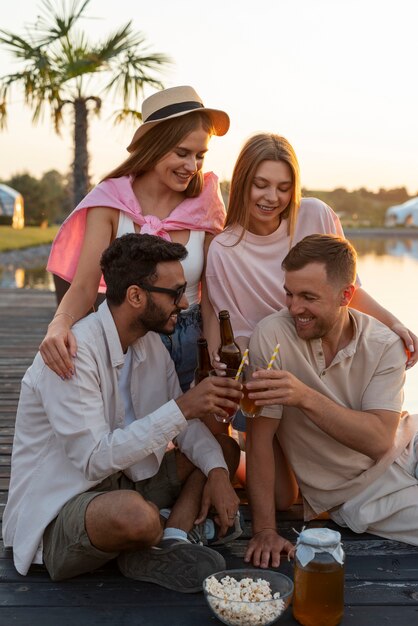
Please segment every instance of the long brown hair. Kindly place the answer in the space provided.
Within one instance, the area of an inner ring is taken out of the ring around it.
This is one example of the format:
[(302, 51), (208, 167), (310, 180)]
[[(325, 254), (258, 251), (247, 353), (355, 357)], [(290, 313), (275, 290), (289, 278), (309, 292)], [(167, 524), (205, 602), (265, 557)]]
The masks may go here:
[(258, 167), (264, 161), (282, 161), (288, 164), (291, 170), (293, 186), (291, 199), (288, 206), (280, 217), (288, 219), (288, 233), (292, 238), (294, 231), (301, 199), (301, 191), (299, 166), (295, 152), (290, 143), (283, 137), (270, 133), (260, 133), (247, 140), (240, 152), (233, 171), (230, 188), (229, 202), (225, 226), (226, 227), (238, 224), (243, 228), (239, 241), (241, 240), (249, 225), (250, 215), (248, 210), (251, 186)]
[[(211, 136), (215, 131), (210, 117), (203, 112), (196, 111), (176, 118), (168, 119), (151, 127), (138, 139), (130, 156), (120, 165), (105, 176), (102, 180), (132, 175), (136, 177), (152, 169), (161, 159), (178, 145), (186, 136), (200, 127)], [(185, 192), (186, 197), (196, 197), (201, 193), (203, 186), (203, 173), (200, 169), (192, 178)]]

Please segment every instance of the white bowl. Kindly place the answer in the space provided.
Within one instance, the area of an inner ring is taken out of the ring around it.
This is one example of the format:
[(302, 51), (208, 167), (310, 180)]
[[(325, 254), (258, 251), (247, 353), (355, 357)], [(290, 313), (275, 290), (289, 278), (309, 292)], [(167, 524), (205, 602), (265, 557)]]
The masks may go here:
[[(290, 578), (273, 570), (255, 569), (237, 569), (233, 570), (224, 570), (206, 578), (203, 583), (203, 590), (209, 606), (217, 618), (228, 626), (269, 626), (279, 619), (291, 602), (293, 591), (293, 583)], [(253, 588), (253, 581), (261, 580), (269, 583), (272, 595), (279, 593), (279, 598), (257, 600), (243, 599), (245, 597), (252, 598)], [(236, 584), (230, 581), (226, 577), (235, 578)], [(240, 583), (244, 579), (251, 579), (246, 583)]]

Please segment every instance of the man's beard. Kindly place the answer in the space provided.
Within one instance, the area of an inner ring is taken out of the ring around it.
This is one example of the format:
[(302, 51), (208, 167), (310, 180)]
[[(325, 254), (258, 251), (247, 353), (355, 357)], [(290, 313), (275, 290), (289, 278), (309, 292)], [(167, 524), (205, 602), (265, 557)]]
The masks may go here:
[[(144, 311), (137, 319), (137, 325), (140, 326), (147, 331), (157, 332), (163, 334), (168, 335), (173, 334), (174, 328), (167, 329), (167, 325), (169, 322), (169, 317), (166, 312), (155, 304), (150, 296), (147, 295), (147, 304)], [(171, 314), (179, 313), (181, 309), (176, 308)]]

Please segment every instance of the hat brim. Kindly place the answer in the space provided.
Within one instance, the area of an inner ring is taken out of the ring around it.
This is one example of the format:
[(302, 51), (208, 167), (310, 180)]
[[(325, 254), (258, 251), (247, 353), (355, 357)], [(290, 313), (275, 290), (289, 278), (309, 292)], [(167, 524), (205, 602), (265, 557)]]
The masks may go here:
[(204, 112), (210, 116), (213, 126), (215, 136), (223, 136), (228, 132), (230, 125), (230, 118), (226, 112), (219, 110), (202, 107), (202, 108), (179, 112), (165, 117), (163, 119), (144, 122), (136, 131), (131, 142), (127, 148), (128, 153), (134, 151), (134, 146), (140, 137), (146, 133), (151, 128), (162, 122), (192, 113), (200, 112)]

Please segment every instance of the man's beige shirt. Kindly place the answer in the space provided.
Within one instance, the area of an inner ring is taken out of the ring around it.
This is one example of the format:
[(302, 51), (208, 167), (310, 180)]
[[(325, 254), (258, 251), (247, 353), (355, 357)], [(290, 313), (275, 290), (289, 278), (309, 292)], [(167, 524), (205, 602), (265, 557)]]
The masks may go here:
[[(273, 367), (289, 371), (306, 384), (342, 406), (359, 411), (385, 410), (399, 412), (402, 408), (406, 357), (402, 342), (390, 329), (371, 317), (353, 310), (350, 313), (354, 328), (353, 338), (347, 346), (338, 352), (330, 365), (326, 368), (321, 339), (307, 341), (298, 337), (293, 320), (286, 308), (267, 317), (258, 324), (250, 341), (250, 359), (263, 368), (269, 362), (274, 346), (280, 342), (279, 355)], [(320, 429), (300, 410), (294, 407), (277, 406), (263, 408), (263, 416), (279, 419), (278, 436), (284, 451), (296, 475), (305, 503), (305, 519), (309, 519), (322, 512), (340, 505), (357, 494), (379, 477), (402, 452), (418, 428), (418, 416), (403, 415), (397, 433), (395, 442), (391, 450), (377, 462), (365, 455), (351, 449), (335, 440)]]

